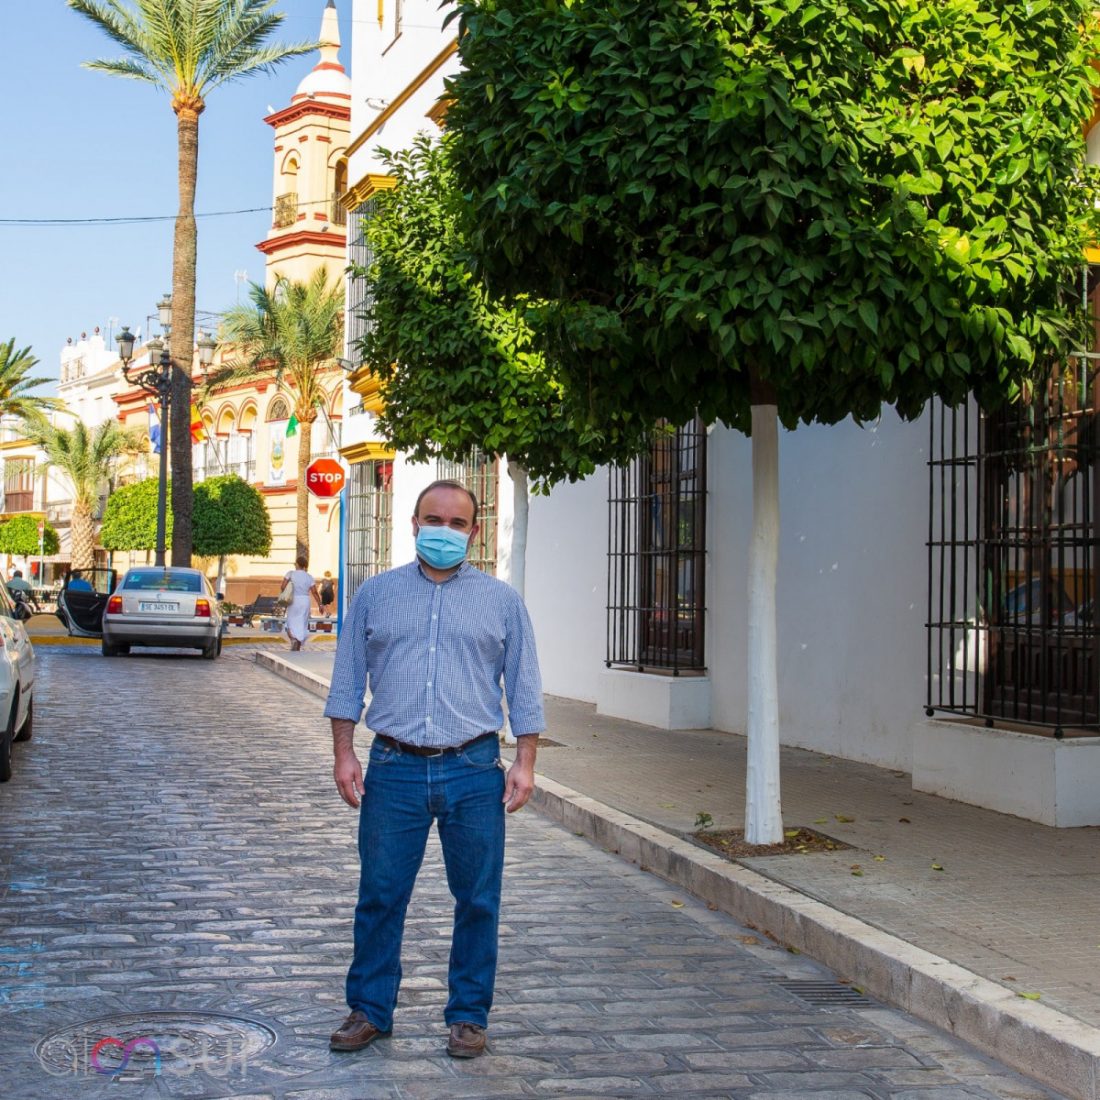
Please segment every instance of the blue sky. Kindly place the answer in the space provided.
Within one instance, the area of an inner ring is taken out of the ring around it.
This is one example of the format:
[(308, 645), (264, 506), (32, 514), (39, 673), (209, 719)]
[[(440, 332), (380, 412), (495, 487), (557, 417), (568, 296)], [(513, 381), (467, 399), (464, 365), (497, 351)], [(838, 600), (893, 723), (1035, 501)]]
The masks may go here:
[[(0, 225), (0, 342), (15, 337), (17, 347), (30, 346), (40, 362), (35, 374), (57, 378), (59, 351), (69, 337), (123, 325), (147, 331), (146, 317), (171, 285), (172, 220), (177, 207), (175, 118), (168, 98), (142, 82), (123, 80), (80, 68), (85, 59), (120, 56), (121, 51), (90, 23), (67, 8), (63, 0), (3, 0), (0, 23), (4, 52), (3, 168), (0, 172), (0, 218), (109, 218), (169, 215), (169, 220), (144, 224), (43, 227)], [(272, 184), (273, 130), (262, 121), (270, 106), (282, 109), (317, 58), (315, 53), (287, 62), (274, 76), (259, 75), (214, 90), (201, 117), (197, 214), (270, 206)], [(238, 299), (234, 272), (246, 270), (251, 281), (263, 281), (263, 255), (255, 249), (271, 223), (267, 212), (198, 218), (198, 310), (221, 311)], [(326, 0), (281, 0), (277, 7), (287, 15), (278, 38), (285, 41), (315, 40)], [(336, 0), (340, 18), (342, 63), (349, 67), (352, 0)]]

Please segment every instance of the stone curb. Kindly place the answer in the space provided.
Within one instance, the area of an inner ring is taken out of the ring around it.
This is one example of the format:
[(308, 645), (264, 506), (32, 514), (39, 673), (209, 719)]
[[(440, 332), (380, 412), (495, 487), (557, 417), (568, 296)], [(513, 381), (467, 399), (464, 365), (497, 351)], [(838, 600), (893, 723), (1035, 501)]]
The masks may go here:
[[(542, 814), (770, 936), (820, 962), (866, 992), (952, 1034), (1016, 1070), (1077, 1100), (1100, 1100), (1100, 1029), (1012, 992), (953, 963), (676, 836), (540, 775), (530, 804)], [(327, 696), (329, 681), (266, 652), (256, 653), (257, 663), (316, 695)]]
[(255, 657), (256, 663), (309, 692), (323, 698), (327, 697), (329, 690), (329, 681), (305, 669), (297, 667), (274, 654), (262, 651), (258, 651)]

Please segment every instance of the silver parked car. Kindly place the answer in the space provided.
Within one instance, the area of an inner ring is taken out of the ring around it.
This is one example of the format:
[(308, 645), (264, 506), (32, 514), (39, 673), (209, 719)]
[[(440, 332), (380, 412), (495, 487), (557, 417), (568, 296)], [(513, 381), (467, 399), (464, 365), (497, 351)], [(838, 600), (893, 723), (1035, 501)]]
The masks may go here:
[(202, 572), (193, 568), (144, 566), (129, 569), (106, 602), (102, 617), (102, 652), (104, 656), (115, 656), (129, 652), (133, 645), (195, 648), (201, 650), (205, 658), (214, 659), (220, 654), (222, 641), (222, 615), (219, 598)]
[(29, 740), (33, 732), (33, 691), (35, 676), (35, 655), (23, 623), (17, 619), (15, 607), (4, 586), (0, 584), (0, 782), (6, 782), (12, 776), (12, 742)]

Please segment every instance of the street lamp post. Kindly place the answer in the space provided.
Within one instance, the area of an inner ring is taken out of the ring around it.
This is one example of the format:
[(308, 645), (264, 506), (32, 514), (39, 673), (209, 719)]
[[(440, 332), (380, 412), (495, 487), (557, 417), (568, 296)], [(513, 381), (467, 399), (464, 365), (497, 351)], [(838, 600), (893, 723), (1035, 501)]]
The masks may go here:
[[(166, 344), (156, 339), (148, 341), (149, 364), (145, 369), (131, 368), (134, 350), (135, 338), (126, 325), (118, 338), (119, 352), (123, 367), (123, 376), (127, 382), (158, 398), (161, 431), (158, 494), (158, 504), (155, 565), (165, 566), (169, 408), (174, 374), (174, 366)], [(204, 378), (212, 362), (217, 345), (214, 339), (200, 329), (197, 344), (200, 365)], [(167, 342), (170, 332), (172, 311), (170, 295), (165, 295), (157, 305), (159, 321)]]
[[(167, 469), (169, 421), (168, 417), (173, 376), (173, 365), (166, 345), (156, 339), (148, 341), (149, 365), (145, 369), (131, 368), (135, 338), (126, 326), (118, 338), (120, 359), (123, 365), (123, 376), (127, 382), (158, 398), (161, 435), (160, 450), (155, 565), (165, 566), (167, 492)], [(168, 326), (164, 320), (163, 301), (160, 319), (167, 332)], [(170, 319), (170, 304), (167, 313)]]

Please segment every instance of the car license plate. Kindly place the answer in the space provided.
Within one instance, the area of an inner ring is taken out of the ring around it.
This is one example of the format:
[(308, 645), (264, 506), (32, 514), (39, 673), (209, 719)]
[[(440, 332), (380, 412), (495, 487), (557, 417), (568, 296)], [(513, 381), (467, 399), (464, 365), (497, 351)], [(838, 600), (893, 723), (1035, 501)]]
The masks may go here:
[(176, 612), (180, 608), (178, 603), (155, 601), (139, 601), (139, 610), (143, 612), (165, 613)]

